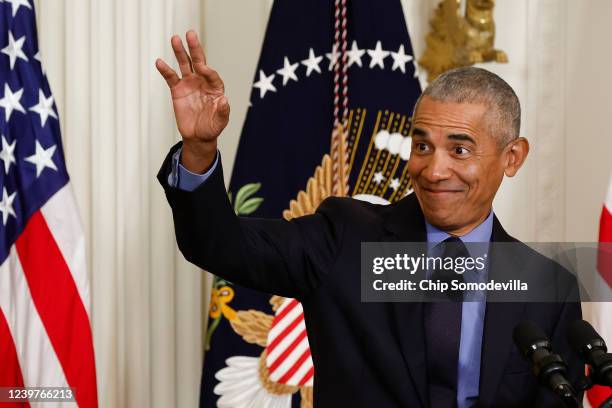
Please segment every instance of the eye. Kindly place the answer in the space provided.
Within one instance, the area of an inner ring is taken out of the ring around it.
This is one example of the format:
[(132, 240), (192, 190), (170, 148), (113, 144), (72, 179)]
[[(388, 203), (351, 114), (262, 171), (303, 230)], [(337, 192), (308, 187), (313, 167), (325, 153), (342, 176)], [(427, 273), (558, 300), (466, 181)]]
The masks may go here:
[(429, 147), (427, 143), (421, 142), (415, 142), (414, 147), (416, 151), (421, 152), (425, 152), (429, 151)]
[(458, 146), (454, 148), (454, 153), (461, 156), (465, 155), (469, 153), (469, 150), (462, 146)]

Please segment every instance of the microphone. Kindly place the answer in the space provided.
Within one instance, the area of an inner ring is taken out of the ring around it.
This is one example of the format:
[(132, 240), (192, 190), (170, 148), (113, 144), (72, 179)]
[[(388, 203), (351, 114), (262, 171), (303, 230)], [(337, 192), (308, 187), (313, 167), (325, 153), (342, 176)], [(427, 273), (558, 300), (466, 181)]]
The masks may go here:
[(532, 322), (528, 321), (523, 321), (514, 328), (513, 333), (514, 342), (520, 352), (531, 364), (533, 373), (537, 377), (540, 384), (558, 394), (567, 406), (574, 407), (580, 407), (582, 406), (570, 382), (566, 379), (567, 369), (567, 365), (561, 357), (557, 354), (551, 353), (552, 347), (548, 338), (544, 332), (536, 325)]
[(591, 324), (583, 320), (577, 320), (571, 324), (568, 330), (568, 341), (571, 346), (585, 363), (590, 366), (590, 377), (595, 384), (612, 387), (612, 354), (608, 353), (606, 344), (602, 337), (598, 334)]

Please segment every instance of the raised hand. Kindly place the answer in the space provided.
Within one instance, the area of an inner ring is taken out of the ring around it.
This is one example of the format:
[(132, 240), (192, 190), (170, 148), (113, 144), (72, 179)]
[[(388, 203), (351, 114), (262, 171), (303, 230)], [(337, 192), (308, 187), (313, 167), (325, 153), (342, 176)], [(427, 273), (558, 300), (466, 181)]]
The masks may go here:
[(182, 164), (191, 171), (200, 173), (211, 165), (216, 155), (217, 138), (228, 123), (230, 110), (228, 101), (224, 94), (224, 85), (219, 75), (207, 65), (204, 53), (196, 33), (191, 30), (186, 33), (186, 39), (189, 50), (188, 54), (180, 37), (175, 35), (171, 40), (172, 47), (181, 71), (181, 77), (162, 59), (156, 60), (156, 66), (170, 88), (177, 125), (183, 140)]

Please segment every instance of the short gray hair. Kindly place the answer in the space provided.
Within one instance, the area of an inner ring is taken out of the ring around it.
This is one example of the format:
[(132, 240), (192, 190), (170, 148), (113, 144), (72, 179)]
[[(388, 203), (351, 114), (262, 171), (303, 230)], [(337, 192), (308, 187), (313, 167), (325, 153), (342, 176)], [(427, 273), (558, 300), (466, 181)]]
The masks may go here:
[(415, 111), (421, 99), (425, 96), (438, 101), (460, 103), (484, 103), (490, 108), (489, 127), (491, 133), (497, 140), (500, 148), (519, 137), (521, 121), (521, 111), (519, 99), (509, 84), (496, 74), (481, 68), (471, 67), (462, 67), (445, 72), (435, 79), (423, 92), (415, 106)]

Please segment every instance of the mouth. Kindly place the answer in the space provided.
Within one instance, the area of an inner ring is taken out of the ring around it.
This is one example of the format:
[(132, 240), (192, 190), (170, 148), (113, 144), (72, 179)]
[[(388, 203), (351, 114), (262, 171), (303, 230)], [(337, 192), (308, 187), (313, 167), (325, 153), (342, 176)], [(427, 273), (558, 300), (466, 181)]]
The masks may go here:
[(430, 188), (422, 187), (423, 192), (433, 196), (441, 196), (455, 194), (463, 192), (461, 190), (451, 189), (434, 189)]

